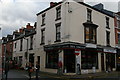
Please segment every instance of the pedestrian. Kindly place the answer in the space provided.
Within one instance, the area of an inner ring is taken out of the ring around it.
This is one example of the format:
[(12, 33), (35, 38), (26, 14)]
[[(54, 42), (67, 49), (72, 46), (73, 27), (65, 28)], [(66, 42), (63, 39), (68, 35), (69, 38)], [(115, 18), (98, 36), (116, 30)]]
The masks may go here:
[(62, 61), (59, 61), (58, 64), (58, 75), (62, 75)]
[(40, 66), (38, 62), (36, 62), (36, 68), (35, 66), (36, 72), (36, 80), (38, 80), (38, 77)]
[(33, 72), (32, 65), (30, 62), (28, 68), (29, 80), (31, 80), (31, 73)]
[(5, 64), (5, 80), (7, 80), (9, 68), (9, 61), (6, 61)]

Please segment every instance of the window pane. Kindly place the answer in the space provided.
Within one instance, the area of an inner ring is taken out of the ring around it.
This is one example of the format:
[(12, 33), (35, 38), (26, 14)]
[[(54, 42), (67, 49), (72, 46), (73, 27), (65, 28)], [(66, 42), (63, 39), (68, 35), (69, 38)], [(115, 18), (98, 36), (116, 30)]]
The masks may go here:
[(89, 33), (89, 27), (86, 27), (85, 29), (85, 33), (86, 37), (85, 35), (85, 41), (88, 42), (89, 42), (90, 38)]

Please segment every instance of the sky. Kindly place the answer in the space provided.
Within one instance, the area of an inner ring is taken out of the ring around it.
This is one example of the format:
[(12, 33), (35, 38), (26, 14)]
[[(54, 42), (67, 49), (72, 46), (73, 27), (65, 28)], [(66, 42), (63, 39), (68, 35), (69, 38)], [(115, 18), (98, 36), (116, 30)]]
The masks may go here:
[[(24, 26), (28, 23), (31, 23), (31, 25), (34, 25), (34, 21), (35, 23), (37, 18), (36, 14), (41, 11), (47, 8), (48, 6), (49, 8), (49, 2), (58, 2), (62, 0), (0, 0), (0, 28), (1, 26), (0, 34), (0, 38), (7, 35), (8, 34), (12, 34), (13, 31), (17, 30), (22, 27), (26, 27)], [(120, 1), (120, 0), (109, 0), (109, 3), (108, 0), (83, 0), (87, 3), (91, 5), (94, 5), (99, 3), (103, 3), (105, 8), (106, 9), (116, 12), (118, 11), (118, 1)]]

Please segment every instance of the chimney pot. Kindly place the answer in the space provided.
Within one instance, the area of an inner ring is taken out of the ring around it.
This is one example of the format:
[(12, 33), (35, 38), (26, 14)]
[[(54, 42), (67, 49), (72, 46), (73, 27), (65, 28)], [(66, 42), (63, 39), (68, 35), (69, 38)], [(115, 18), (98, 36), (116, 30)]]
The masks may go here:
[(34, 27), (30, 25), (30, 24), (29, 22), (26, 26), (27, 29), (32, 29)]
[(50, 7), (52, 7), (56, 5), (58, 3), (54, 2), (50, 2)]

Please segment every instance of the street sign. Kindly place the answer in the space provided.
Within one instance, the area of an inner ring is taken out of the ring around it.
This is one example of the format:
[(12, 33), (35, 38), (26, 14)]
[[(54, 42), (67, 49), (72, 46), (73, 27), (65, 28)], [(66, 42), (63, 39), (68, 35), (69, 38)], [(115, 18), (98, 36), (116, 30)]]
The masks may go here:
[(80, 49), (75, 49), (75, 55), (79, 55), (80, 53)]

